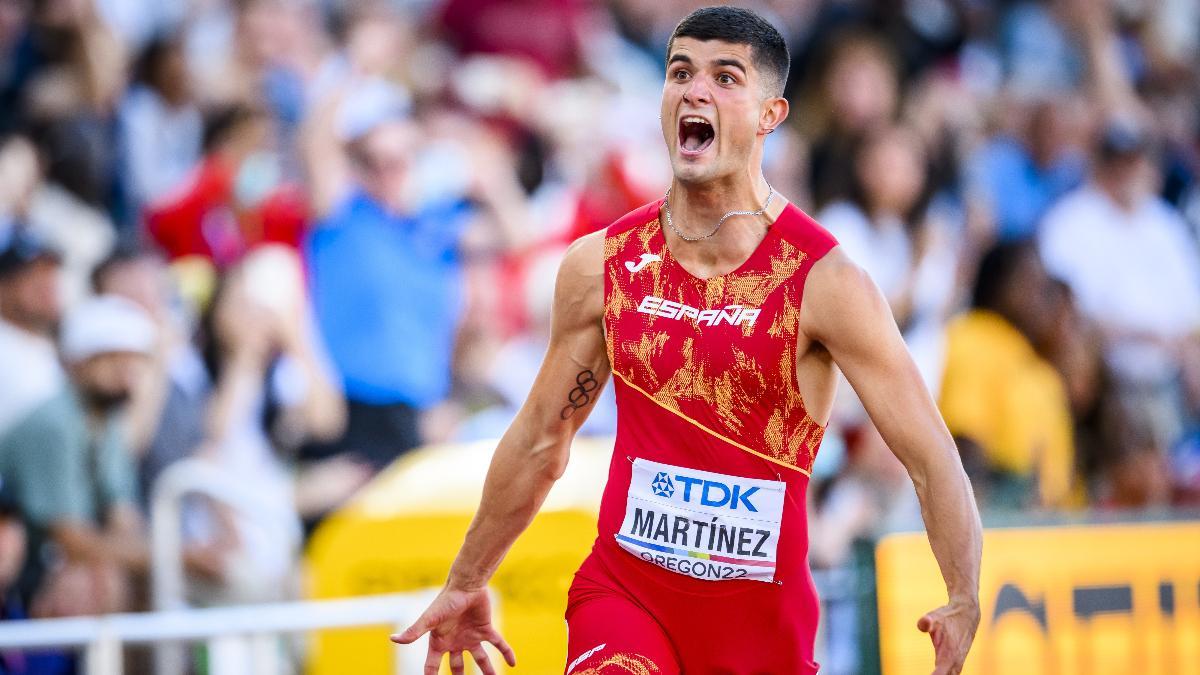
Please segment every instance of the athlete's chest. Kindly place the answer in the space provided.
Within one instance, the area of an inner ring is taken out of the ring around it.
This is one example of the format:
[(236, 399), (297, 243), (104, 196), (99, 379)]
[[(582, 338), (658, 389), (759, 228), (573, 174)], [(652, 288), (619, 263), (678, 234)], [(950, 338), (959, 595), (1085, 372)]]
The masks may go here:
[(605, 327), (613, 369), (637, 385), (656, 392), (667, 389), (673, 397), (728, 397), (733, 390), (745, 397), (767, 396), (785, 380), (793, 378), (799, 314), (798, 270), (805, 256), (776, 238), (766, 240), (743, 266), (729, 274), (703, 279), (691, 275), (671, 254), (658, 235), (641, 242), (636, 240), (607, 259)]

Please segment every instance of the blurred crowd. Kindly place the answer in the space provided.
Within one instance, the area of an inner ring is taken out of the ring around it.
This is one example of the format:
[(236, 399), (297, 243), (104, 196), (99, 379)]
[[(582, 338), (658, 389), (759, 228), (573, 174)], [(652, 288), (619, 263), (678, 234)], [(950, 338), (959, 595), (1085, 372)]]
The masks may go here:
[[(566, 244), (663, 193), (671, 178), (656, 117), (666, 37), (696, 2), (669, 0), (0, 0), (0, 522), (0, 582), (8, 615), (62, 615), (146, 606), (147, 518), (158, 479), (183, 460), (201, 461), (257, 497), (251, 514), (200, 494), (186, 501), (182, 523), (191, 599), (210, 603), (288, 597), (304, 533), (380, 470), (419, 444), (498, 437), (529, 390), (547, 340), (553, 271)], [(959, 446), (985, 513), (1182, 507), (1200, 500), (1200, 4), (1193, 0), (765, 0), (750, 3), (779, 26), (792, 48), (789, 121), (766, 141), (768, 181), (827, 227), (880, 285)], [(814, 473), (812, 562), (819, 567), (844, 563), (854, 540), (917, 514), (911, 485), (845, 385)], [(610, 393), (583, 431), (611, 435), (616, 425)]]

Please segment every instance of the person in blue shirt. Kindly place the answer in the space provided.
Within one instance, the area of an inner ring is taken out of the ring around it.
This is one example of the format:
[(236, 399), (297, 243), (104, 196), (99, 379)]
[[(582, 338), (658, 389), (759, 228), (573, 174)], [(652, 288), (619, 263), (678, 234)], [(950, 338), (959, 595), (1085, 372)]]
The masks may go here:
[(1032, 237), (1043, 215), (1058, 198), (1082, 184), (1086, 171), (1086, 153), (1071, 145), (1072, 135), (1066, 128), (1071, 123), (1062, 102), (1042, 101), (1034, 104), (1026, 128), (1016, 135), (999, 134), (977, 150), (967, 164), (974, 194), (983, 199), (994, 220), (998, 239), (1007, 243)]
[(309, 189), (316, 221), (304, 248), (316, 319), (349, 400), (347, 432), (339, 442), (310, 451), (310, 458), (348, 454), (378, 470), (421, 441), (419, 414), (447, 398), (451, 385), (451, 363), (457, 330), (464, 307), (463, 257), (460, 245), (468, 228), (487, 222), (499, 246), (506, 249), (522, 239), (524, 195), (509, 164), (483, 139), (469, 145), (461, 141), (434, 140), (407, 114), (404, 95), (384, 84), (370, 82), (355, 84), (318, 106), (309, 122), (306, 140)]

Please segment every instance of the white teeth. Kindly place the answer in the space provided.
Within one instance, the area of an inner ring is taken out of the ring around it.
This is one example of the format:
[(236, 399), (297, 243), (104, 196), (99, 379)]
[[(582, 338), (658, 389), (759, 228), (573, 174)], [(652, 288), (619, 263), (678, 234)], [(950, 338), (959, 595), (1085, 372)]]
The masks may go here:
[(690, 116), (682, 119), (682, 122), (690, 124), (695, 123), (709, 124), (708, 121), (700, 117), (694, 116)]

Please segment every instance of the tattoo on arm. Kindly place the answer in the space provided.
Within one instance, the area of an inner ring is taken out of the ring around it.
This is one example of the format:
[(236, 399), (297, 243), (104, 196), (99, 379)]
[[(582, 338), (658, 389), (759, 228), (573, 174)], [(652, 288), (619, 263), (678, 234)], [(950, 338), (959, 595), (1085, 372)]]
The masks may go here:
[(575, 380), (577, 385), (568, 393), (568, 402), (560, 412), (560, 419), (567, 420), (578, 410), (589, 404), (593, 398), (594, 392), (599, 388), (599, 384), (595, 378), (592, 370), (586, 369), (577, 374)]

